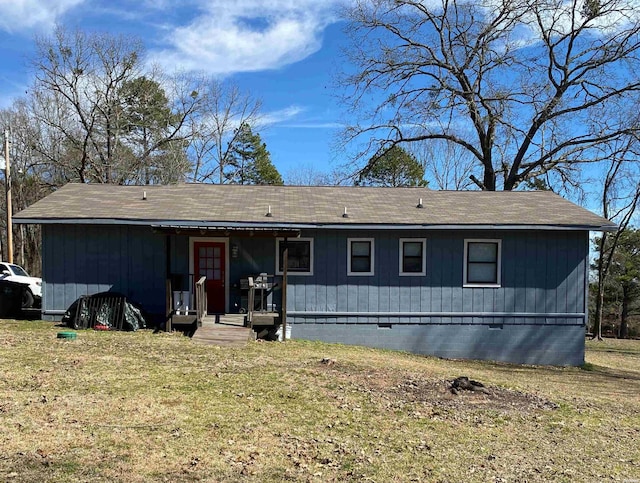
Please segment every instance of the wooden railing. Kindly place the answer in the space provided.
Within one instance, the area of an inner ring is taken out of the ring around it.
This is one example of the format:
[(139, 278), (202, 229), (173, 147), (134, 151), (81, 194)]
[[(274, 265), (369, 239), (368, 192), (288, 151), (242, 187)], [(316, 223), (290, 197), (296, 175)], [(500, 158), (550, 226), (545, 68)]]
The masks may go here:
[(252, 328), (253, 316), (255, 305), (255, 290), (254, 281), (253, 277), (248, 277), (248, 285), (249, 289), (248, 292), (247, 315), (246, 319), (247, 321), (247, 327)]
[(274, 326), (279, 323), (280, 315), (273, 304), (272, 297), (272, 292), (278, 285), (274, 280), (274, 275), (260, 274), (259, 276), (253, 277), (248, 277), (247, 281), (248, 283), (247, 310), (246, 323), (247, 327), (252, 328), (256, 325), (261, 326)]
[(207, 278), (203, 276), (196, 282), (195, 287), (195, 298), (197, 323), (198, 327), (201, 327), (203, 318), (207, 315), (207, 307), (206, 284), (205, 284)]

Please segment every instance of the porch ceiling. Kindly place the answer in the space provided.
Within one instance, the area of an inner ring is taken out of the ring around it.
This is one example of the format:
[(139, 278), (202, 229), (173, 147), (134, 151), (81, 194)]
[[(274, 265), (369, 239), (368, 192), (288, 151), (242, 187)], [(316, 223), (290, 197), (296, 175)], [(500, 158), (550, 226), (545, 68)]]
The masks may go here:
[(300, 230), (296, 229), (255, 227), (221, 227), (182, 225), (151, 225), (154, 232), (166, 234), (174, 234), (200, 236), (227, 237), (231, 235), (245, 237), (269, 237), (296, 238), (300, 237)]

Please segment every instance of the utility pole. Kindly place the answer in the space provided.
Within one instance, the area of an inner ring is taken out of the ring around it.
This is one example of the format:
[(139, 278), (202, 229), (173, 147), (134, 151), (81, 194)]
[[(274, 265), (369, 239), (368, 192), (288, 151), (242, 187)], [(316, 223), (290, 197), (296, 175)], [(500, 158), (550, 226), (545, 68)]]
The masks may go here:
[(13, 263), (13, 245), (12, 222), (11, 180), (11, 176), (9, 152), (9, 130), (5, 128), (4, 135), (4, 139), (5, 143), (4, 147), (5, 153), (5, 171), (6, 193), (6, 206), (7, 220), (6, 224), (7, 232), (7, 260), (9, 263)]

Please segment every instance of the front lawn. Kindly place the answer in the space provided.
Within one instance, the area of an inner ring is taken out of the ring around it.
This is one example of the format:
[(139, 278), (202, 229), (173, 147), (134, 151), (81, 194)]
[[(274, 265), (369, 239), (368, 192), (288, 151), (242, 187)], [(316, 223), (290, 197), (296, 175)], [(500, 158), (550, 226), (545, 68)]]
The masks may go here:
[[(0, 481), (30, 482), (153, 481), (379, 481), (630, 481), (640, 479), (640, 341), (588, 342), (585, 368), (552, 368), (436, 359), (395, 352), (300, 341), (250, 343), (245, 349), (235, 349), (198, 345), (178, 334), (131, 333), (80, 331), (76, 340), (55, 339), (61, 328), (51, 323), (0, 321)], [(449, 393), (447, 380), (464, 375), (483, 383), (491, 394), (477, 392)]]

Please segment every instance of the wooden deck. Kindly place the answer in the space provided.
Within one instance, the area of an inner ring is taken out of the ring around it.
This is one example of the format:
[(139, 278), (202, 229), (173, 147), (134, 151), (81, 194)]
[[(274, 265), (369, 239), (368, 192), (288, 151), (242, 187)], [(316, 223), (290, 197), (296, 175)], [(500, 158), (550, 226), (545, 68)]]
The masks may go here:
[(204, 318), (202, 323), (202, 327), (197, 328), (191, 339), (197, 343), (214, 345), (228, 347), (243, 347), (251, 340), (255, 340), (255, 333), (252, 329), (244, 327), (244, 314), (227, 314), (225, 315), (209, 315)]

